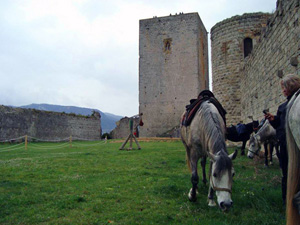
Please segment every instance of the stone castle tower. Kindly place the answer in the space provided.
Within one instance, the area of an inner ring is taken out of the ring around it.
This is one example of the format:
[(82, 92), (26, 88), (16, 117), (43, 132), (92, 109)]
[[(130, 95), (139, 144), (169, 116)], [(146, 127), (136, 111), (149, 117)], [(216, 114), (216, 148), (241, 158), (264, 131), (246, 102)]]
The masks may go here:
[(151, 19), (140, 20), (139, 31), (139, 112), (143, 114), (143, 118), (144, 126), (140, 128), (140, 136), (146, 136), (150, 137), (157, 136), (179, 125), (181, 116), (185, 108), (191, 98), (196, 98), (202, 89), (209, 89), (208, 66), (208, 53), (207, 32), (197, 12), (185, 14), (181, 13), (178, 15), (172, 15), (165, 17), (155, 17)]
[(228, 125), (237, 123), (242, 121), (241, 114), (241, 102), (242, 92), (248, 91), (240, 88), (243, 77), (242, 77), (245, 62), (255, 46), (258, 44), (262, 29), (267, 26), (267, 22), (271, 15), (264, 13), (252, 13), (250, 14), (245, 14), (241, 16), (235, 16), (218, 23), (211, 29), (211, 43), (212, 65), (213, 89), (214, 94), (221, 103), (227, 112), (226, 118)]
[(279, 83), (281, 78), (287, 74), (291, 73), (300, 75), (300, 69), (299, 65), (300, 59), (300, 40), (299, 35), (300, 21), (299, 17), (300, 13), (300, 4), (299, 0), (276, 0), (276, 11), (272, 14), (258, 13), (245, 14), (241, 16), (236, 16), (217, 23), (211, 30), (212, 71), (213, 81), (213, 92), (227, 111), (227, 125), (234, 124), (241, 122), (246, 123), (251, 121), (250, 117), (256, 120), (264, 118), (263, 110), (267, 109), (275, 115), (279, 104), (285, 101)]

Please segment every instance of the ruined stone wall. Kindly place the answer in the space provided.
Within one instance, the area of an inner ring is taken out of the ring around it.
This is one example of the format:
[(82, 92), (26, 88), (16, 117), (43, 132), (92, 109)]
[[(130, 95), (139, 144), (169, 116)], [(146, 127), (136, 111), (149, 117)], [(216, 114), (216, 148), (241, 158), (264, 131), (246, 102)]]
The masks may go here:
[[(130, 133), (130, 127), (129, 123), (130, 119), (131, 118), (125, 117), (120, 120), (116, 122), (116, 127), (111, 133), (111, 137), (114, 139), (127, 138)], [(133, 128), (135, 128), (139, 123), (139, 117), (135, 117), (137, 118), (133, 118)], [(135, 132), (135, 130), (132, 131)]]
[(241, 90), (245, 90), (242, 92), (241, 111), (243, 120), (247, 122), (247, 118), (250, 114), (256, 119), (260, 119), (264, 117), (262, 111), (268, 109), (275, 115), (279, 104), (286, 100), (285, 99), (281, 92), (281, 89), (279, 83), (280, 77), (290, 73), (300, 74), (299, 64), (300, 60), (300, 21), (299, 0), (282, 0), (277, 2), (277, 9), (268, 22), (268, 26), (264, 29), (261, 37), (259, 43), (245, 63), (245, 68), (242, 75)]
[(209, 89), (208, 68), (208, 55), (207, 32), (197, 12), (171, 16), (140, 20), (139, 41), (139, 113), (143, 113), (144, 126), (140, 129), (140, 135), (144, 137), (157, 136), (179, 125), (180, 118), (185, 108), (191, 98), (196, 98), (202, 89)]
[(266, 26), (268, 18), (272, 15), (264, 13), (252, 13), (248, 14), (245, 14), (241, 16), (236, 16), (217, 23), (211, 30), (211, 51), (213, 86), (213, 92), (218, 100), (219, 100), (227, 112), (226, 118), (228, 125), (237, 123), (242, 121), (243, 119), (241, 115), (241, 107), (242, 95), (247, 89), (241, 87), (241, 83), (243, 79), (242, 72), (243, 72), (245, 56), (244, 53), (244, 40), (247, 38), (251, 38), (254, 49), (258, 44), (259, 38), (261, 34), (261, 29)]
[(71, 137), (74, 139), (79, 138), (93, 140), (101, 138), (101, 122), (99, 113), (95, 112), (93, 116), (88, 117), (84, 116), (80, 116), (73, 114), (69, 114), (53, 112), (42, 111), (31, 109), (15, 108), (4, 106), (0, 106), (0, 141), (8, 140), (20, 137), (26, 135), (44, 140), (60, 140)]

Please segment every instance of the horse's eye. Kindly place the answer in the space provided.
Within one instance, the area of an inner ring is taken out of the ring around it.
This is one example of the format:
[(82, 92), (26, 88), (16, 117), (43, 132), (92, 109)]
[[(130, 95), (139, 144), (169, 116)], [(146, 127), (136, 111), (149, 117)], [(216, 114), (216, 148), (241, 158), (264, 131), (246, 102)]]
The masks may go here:
[(217, 174), (215, 173), (212, 174), (214, 175), (212, 176), (217, 177)]

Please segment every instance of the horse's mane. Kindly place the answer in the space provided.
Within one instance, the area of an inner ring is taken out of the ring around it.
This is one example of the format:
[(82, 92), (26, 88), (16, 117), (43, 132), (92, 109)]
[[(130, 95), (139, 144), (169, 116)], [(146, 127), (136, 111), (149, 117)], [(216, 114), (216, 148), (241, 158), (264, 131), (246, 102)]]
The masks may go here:
[(253, 123), (255, 122), (251, 122), (246, 124), (245, 125), (248, 132), (252, 132), (253, 130)]
[(219, 154), (216, 155), (218, 156), (217, 159), (215, 171), (218, 175), (219, 174), (225, 169), (229, 169), (232, 168), (232, 160), (229, 158), (227, 153), (224, 152), (226, 151), (220, 151)]
[(214, 105), (208, 102), (204, 102), (201, 106), (198, 112), (199, 113), (201, 114), (201, 123), (199, 124), (199, 128), (204, 131), (205, 135), (206, 135), (205, 140), (206, 140), (203, 144), (207, 146), (202, 146), (206, 149), (210, 149), (211, 153), (216, 154), (218, 151), (223, 150), (227, 153), (225, 139), (225, 124), (221, 116), (218, 111)]
[(295, 194), (299, 191), (300, 179), (300, 152), (292, 133), (289, 124), (289, 118), (288, 118), (290, 110), (296, 98), (296, 95), (294, 95), (287, 106), (286, 122), (285, 127), (286, 125), (287, 148), (288, 152), (288, 173), (287, 186), (286, 211), (287, 225), (291, 225), (295, 224), (300, 221), (300, 216), (297, 211), (295, 207), (293, 205), (293, 199)]
[[(263, 142), (269, 137), (263, 136), (262, 135), (263, 133), (264, 135), (267, 129), (272, 129), (272, 128), (274, 129), (270, 123), (269, 120), (265, 119), (263, 119), (261, 123), (263, 122), (263, 125), (259, 128), (257, 132), (254, 136), (257, 135), (255, 136), (259, 136), (261, 137), (261, 141)], [(252, 136), (251, 140), (253, 138)]]

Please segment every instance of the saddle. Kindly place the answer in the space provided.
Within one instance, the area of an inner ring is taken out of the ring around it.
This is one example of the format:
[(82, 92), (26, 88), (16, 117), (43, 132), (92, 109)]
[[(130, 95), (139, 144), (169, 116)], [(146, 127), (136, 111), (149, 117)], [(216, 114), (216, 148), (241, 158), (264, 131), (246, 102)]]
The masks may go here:
[(186, 106), (186, 112), (182, 119), (181, 124), (184, 126), (189, 126), (196, 113), (204, 101), (208, 101), (213, 104), (215, 105), (223, 119), (226, 127), (226, 117), (225, 119), (226, 112), (225, 110), (219, 102), (214, 96), (214, 95), (211, 91), (207, 90), (203, 90), (205, 91), (200, 92), (197, 99), (192, 99), (190, 100), (190, 104)]
[(236, 125), (236, 129), (239, 136), (240, 136), (246, 133), (247, 131), (246, 125), (241, 123), (239, 123)]

